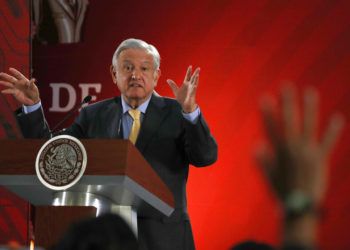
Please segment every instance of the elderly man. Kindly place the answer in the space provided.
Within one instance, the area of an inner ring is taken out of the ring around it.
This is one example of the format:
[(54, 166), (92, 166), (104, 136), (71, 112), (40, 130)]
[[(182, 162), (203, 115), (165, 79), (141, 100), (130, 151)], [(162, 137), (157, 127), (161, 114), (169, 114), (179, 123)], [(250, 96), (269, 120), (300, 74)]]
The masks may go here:
[[(210, 165), (217, 160), (217, 145), (213, 138), (196, 102), (196, 92), (199, 80), (199, 67), (192, 72), (192, 66), (188, 67), (183, 84), (179, 87), (173, 80), (167, 80), (175, 96), (175, 100), (158, 96), (154, 90), (161, 74), (159, 53), (155, 47), (141, 40), (135, 39), (127, 39), (121, 43), (114, 53), (110, 70), (113, 81), (119, 88), (121, 96), (95, 103), (82, 109), (75, 122), (65, 131), (69, 134), (79, 138), (122, 138), (131, 140), (173, 193), (175, 200), (175, 210), (170, 217), (166, 217), (150, 207), (142, 208), (138, 214), (139, 241), (141, 249), (194, 249), (194, 243), (189, 219), (187, 211), (186, 186), (189, 168), (189, 164), (199, 167)], [(1, 93), (11, 94), (24, 105), (22, 112), (18, 112), (18, 120), (23, 132), (26, 137), (42, 137), (48, 134), (48, 127), (45, 121), (40, 102), (39, 92), (33, 80), (29, 80), (16, 70), (11, 67), (10, 74), (2, 73), (0, 84), (6, 87)]]

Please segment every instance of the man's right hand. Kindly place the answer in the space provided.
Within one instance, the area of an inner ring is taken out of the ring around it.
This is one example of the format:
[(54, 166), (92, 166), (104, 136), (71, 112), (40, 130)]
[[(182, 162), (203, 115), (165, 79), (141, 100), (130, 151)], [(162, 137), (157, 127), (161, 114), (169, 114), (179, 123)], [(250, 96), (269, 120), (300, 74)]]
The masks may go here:
[(17, 101), (24, 105), (29, 106), (36, 104), (40, 101), (40, 96), (38, 88), (35, 84), (35, 80), (34, 78), (30, 80), (26, 78), (23, 74), (14, 68), (9, 68), (9, 74), (2, 72), (0, 74), (0, 84), (6, 88), (1, 91), (1, 93), (6, 94), (12, 94)]

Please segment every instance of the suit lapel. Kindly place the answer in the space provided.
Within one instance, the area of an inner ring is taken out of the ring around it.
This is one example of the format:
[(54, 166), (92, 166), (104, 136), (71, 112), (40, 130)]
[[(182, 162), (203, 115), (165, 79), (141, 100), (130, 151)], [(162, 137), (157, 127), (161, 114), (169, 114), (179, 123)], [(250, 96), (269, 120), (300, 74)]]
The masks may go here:
[(169, 112), (169, 109), (165, 103), (163, 98), (159, 96), (153, 94), (151, 98), (150, 102), (147, 108), (145, 116), (141, 126), (141, 129), (138, 138), (136, 142), (136, 146), (142, 154), (148, 144), (158, 130), (162, 122)]
[(103, 124), (106, 124), (106, 133), (107, 133), (106, 137), (109, 138), (122, 138), (121, 133), (121, 120), (122, 110), (120, 97), (116, 97), (114, 102), (110, 102), (112, 103), (106, 107), (105, 111), (105, 115), (103, 116), (106, 122)]

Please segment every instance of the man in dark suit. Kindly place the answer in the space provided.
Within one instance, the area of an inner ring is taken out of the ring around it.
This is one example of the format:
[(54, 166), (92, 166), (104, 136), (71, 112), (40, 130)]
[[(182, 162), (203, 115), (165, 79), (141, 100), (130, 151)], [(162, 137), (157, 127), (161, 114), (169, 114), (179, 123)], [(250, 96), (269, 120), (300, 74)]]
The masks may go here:
[[(105, 100), (83, 108), (73, 125), (67, 129), (67, 133), (79, 138), (129, 138), (135, 145), (173, 193), (175, 200), (175, 210), (170, 217), (166, 217), (150, 207), (143, 207), (138, 214), (138, 222), (140, 249), (194, 249), (193, 237), (187, 211), (186, 186), (189, 168), (189, 164), (200, 167), (209, 165), (215, 162), (217, 158), (217, 146), (202, 115), (196, 102), (196, 94), (199, 78), (199, 67), (192, 73), (192, 66), (188, 68), (183, 84), (179, 86), (172, 80), (167, 81), (173, 91), (175, 99), (161, 97), (154, 91), (161, 73), (160, 68), (160, 55), (155, 47), (141, 40), (135, 39), (127, 39), (120, 44), (113, 56), (110, 71), (114, 82), (118, 87), (121, 93), (121, 97)], [(18, 113), (18, 120), (25, 137), (42, 137), (48, 134), (48, 127), (45, 121), (40, 102), (39, 92), (33, 80), (29, 80), (15, 69), (10, 69), (11, 74), (1, 73), (1, 84), (8, 88), (1, 92), (8, 94), (13, 94), (17, 100), (25, 105), (22, 111)], [(137, 117), (133, 116), (136, 111)]]

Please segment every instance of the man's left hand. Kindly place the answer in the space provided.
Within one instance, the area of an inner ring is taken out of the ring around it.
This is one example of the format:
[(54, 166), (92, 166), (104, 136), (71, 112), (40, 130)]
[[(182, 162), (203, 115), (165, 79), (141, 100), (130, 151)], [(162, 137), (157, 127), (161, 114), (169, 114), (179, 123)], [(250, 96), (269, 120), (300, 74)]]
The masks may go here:
[(198, 66), (195, 70), (192, 75), (192, 66), (189, 66), (186, 73), (183, 84), (179, 87), (173, 80), (169, 79), (167, 81), (172, 90), (174, 94), (176, 99), (182, 107), (183, 111), (186, 113), (190, 113), (194, 111), (195, 111), (198, 106), (196, 102), (196, 92), (199, 80), (199, 75), (200, 69)]

